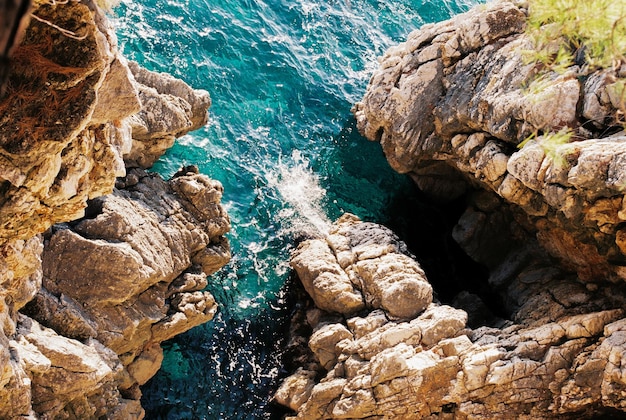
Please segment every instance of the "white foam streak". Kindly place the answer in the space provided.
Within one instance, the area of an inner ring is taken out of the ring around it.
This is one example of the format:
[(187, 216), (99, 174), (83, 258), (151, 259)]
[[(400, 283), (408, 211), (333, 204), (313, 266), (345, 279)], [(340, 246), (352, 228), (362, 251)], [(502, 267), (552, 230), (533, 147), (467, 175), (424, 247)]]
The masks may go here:
[(316, 235), (327, 235), (331, 222), (323, 208), (322, 202), (326, 195), (326, 191), (320, 184), (319, 176), (312, 171), (307, 160), (298, 149), (292, 152), (291, 164), (283, 163), (280, 158), (275, 171), (268, 173), (267, 178), (269, 186), (277, 190), (280, 194), (286, 205), (277, 215), (281, 225), (282, 233), (290, 234), (297, 233), (306, 233)]

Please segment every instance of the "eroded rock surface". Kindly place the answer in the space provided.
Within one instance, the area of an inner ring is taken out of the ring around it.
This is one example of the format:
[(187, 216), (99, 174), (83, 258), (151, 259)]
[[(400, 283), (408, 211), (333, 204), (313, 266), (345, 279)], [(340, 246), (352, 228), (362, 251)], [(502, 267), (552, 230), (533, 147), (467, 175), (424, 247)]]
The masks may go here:
[[(371, 305), (347, 312), (319, 304), (302, 317), (313, 331), (308, 340), (310, 360), (300, 356), (302, 368), (284, 382), (275, 399), (294, 410), (298, 419), (422, 419), (427, 418), (466, 419), (567, 419), (625, 415), (626, 374), (624, 329), (626, 301), (624, 237), (623, 131), (620, 122), (624, 104), (615, 95), (623, 69), (595, 70), (573, 66), (563, 73), (548, 73), (544, 90), (527, 89), (540, 67), (523, 59), (522, 51), (533, 46), (524, 33), (528, 2), (495, 1), (445, 22), (424, 26), (383, 56), (362, 101), (354, 109), (360, 131), (371, 140), (379, 141), (392, 168), (410, 175), (421, 189), (443, 201), (465, 196), (467, 207), (451, 234), (469, 256), (489, 269), (488, 283), (492, 297), (499, 297), (499, 302), (481, 302), (481, 297), (462, 291), (453, 301), (470, 312), (434, 301), (425, 310), (404, 318), (391, 316), (386, 307)], [(327, 280), (319, 285), (296, 270), (316, 303), (332, 281), (345, 291), (352, 276), (341, 262), (341, 253), (335, 252), (335, 260), (326, 256), (314, 277)], [(486, 325), (468, 326), (467, 319), (479, 319), (485, 304), (498, 304), (501, 317)], [(567, 144), (550, 143), (548, 134), (569, 126), (575, 134)], [(374, 259), (366, 267), (382, 285), (387, 272)], [(303, 250), (317, 248), (301, 245), (294, 257), (298, 261), (309, 260)], [(416, 296), (407, 288), (404, 301)], [(539, 136), (519, 146), (533, 132)], [(317, 260), (317, 252), (308, 255)]]
[(222, 186), (188, 166), (167, 182), (136, 167), (148, 168), (177, 137), (206, 123), (209, 95), (171, 77), (147, 71), (127, 61), (118, 53), (114, 31), (94, 2), (51, 2), (34, 0), (32, 18), (21, 45), (14, 49), (6, 90), (0, 100), (0, 314), (0, 418), (140, 419), (143, 415), (139, 387), (158, 370), (163, 356), (159, 343), (212, 318), (217, 308), (213, 297), (203, 290), (208, 276), (223, 266), (231, 256), (225, 235), (230, 223), (221, 205)]
[(156, 175), (135, 169), (119, 182), (125, 187), (92, 201), (88, 210), (89, 217), (67, 225), (58, 225), (46, 239), (43, 257), (43, 286), (33, 301), (26, 306), (25, 313), (64, 336), (82, 340), (94, 339), (114, 352), (126, 375), (119, 385), (122, 392), (137, 396), (137, 385), (142, 385), (157, 372), (162, 360), (162, 352), (159, 343), (213, 318), (218, 307), (210, 293), (201, 291), (207, 284), (206, 278), (230, 260), (229, 244), (224, 235), (230, 228), (229, 220), (220, 203), (222, 185), (191, 169), (166, 182)]
[[(476, 186), (492, 192), (529, 216), (527, 227), (545, 249), (588, 282), (609, 278), (626, 280), (623, 224), (626, 219), (624, 200), (626, 168), (623, 164), (626, 140), (622, 130), (623, 103), (616, 95), (625, 72), (622, 68), (590, 71), (587, 67), (572, 66), (563, 73), (546, 73), (542, 89), (528, 89), (542, 66), (528, 62), (523, 52), (534, 47), (524, 32), (527, 2), (496, 1), (442, 23), (427, 25), (409, 35), (407, 41), (389, 50), (382, 58), (363, 98), (354, 108), (359, 130), (369, 139), (379, 141), (391, 166), (399, 172), (410, 174), (421, 189), (441, 198), (452, 199)], [(573, 130), (572, 142), (564, 144), (552, 143), (545, 134), (557, 132), (565, 126)], [(531, 133), (539, 136), (518, 147)]]
[[(345, 289), (345, 277), (352, 278), (350, 264), (341, 269), (342, 252), (334, 252), (335, 263), (330, 265), (331, 257), (324, 257), (324, 267), (319, 266), (319, 248), (310, 245), (323, 240), (311, 240), (300, 245), (294, 256), (296, 270), (300, 277), (306, 260), (316, 267), (316, 276), (327, 280), (322, 282), (302, 280), (318, 307), (307, 310), (306, 321), (313, 331), (307, 342), (315, 363), (301, 363), (302, 367), (285, 381), (275, 396), (276, 401), (294, 410), (298, 419), (315, 419), (534, 418), (592, 418), (600, 414), (626, 412), (624, 401), (626, 386), (624, 365), (626, 312), (624, 288), (617, 290), (588, 287), (575, 276), (557, 268), (551, 261), (540, 256), (516, 261), (506, 260), (493, 274), (508, 291), (511, 321), (500, 321), (499, 326), (467, 328), (467, 312), (434, 301), (406, 317), (393, 316), (389, 310), (376, 305), (362, 306), (358, 312), (349, 308), (323, 306), (319, 293), (333, 288), (334, 283)], [(344, 216), (331, 231), (334, 243), (350, 243), (351, 231), (372, 232), (367, 247), (374, 250), (403, 248), (389, 230), (356, 220), (353, 216)], [(381, 286), (396, 278), (396, 270), (387, 270), (388, 264), (384, 259), (374, 257), (364, 269), (376, 275)], [(397, 266), (414, 267), (418, 265), (403, 253)], [(420, 298), (409, 286), (400, 301)], [(526, 252), (530, 255), (539, 248), (531, 243)], [(519, 250), (508, 255), (519, 257)]]
[(146, 70), (135, 63), (131, 62), (129, 67), (134, 77), (142, 106), (141, 111), (131, 116), (129, 120), (132, 131), (133, 145), (131, 151), (125, 157), (127, 166), (151, 167), (158, 158), (169, 148), (174, 144), (174, 140), (187, 132), (204, 126), (208, 118), (206, 110), (211, 104), (210, 97), (206, 91), (193, 89), (182, 81), (164, 73), (157, 73)]
[(291, 263), (309, 294), (315, 302), (316, 306), (327, 311), (340, 313), (346, 315), (353, 314), (365, 308), (383, 308), (393, 317), (402, 318), (412, 317), (424, 310), (432, 302), (432, 289), (419, 265), (409, 257), (407, 248), (392, 232), (382, 226), (370, 223), (363, 223), (356, 216), (345, 214), (333, 227), (325, 239), (316, 239), (303, 242), (294, 253)]

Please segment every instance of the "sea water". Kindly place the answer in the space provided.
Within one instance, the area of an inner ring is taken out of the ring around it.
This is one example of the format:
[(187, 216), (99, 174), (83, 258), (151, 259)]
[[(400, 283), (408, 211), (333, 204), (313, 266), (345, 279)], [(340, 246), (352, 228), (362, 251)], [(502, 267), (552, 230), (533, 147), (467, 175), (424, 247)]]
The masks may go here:
[(331, 222), (345, 212), (351, 212), (368, 221), (390, 223), (392, 202), (397, 206), (413, 190), (409, 180), (391, 171), (378, 144), (368, 142), (358, 134), (350, 107), (361, 98), (379, 56), (423, 24), (443, 20), (467, 9), (480, 0), (218, 0), (122, 0), (113, 17), (124, 55), (151, 70), (173, 74), (195, 88), (209, 90), (213, 101), (208, 125), (181, 138), (152, 169), (168, 177), (185, 164), (197, 164), (201, 172), (224, 183), (223, 204), (231, 217), (232, 229), (229, 235), (233, 257), (229, 264), (210, 278), (208, 288), (220, 305), (215, 319), (163, 344), (165, 357), (161, 371), (141, 389), (148, 419), (255, 419), (280, 418), (280, 411), (268, 401), (285, 372), (281, 370), (281, 349), (285, 344), (285, 330), (293, 307), (285, 283), (290, 274), (288, 259), (296, 240), (325, 233)]

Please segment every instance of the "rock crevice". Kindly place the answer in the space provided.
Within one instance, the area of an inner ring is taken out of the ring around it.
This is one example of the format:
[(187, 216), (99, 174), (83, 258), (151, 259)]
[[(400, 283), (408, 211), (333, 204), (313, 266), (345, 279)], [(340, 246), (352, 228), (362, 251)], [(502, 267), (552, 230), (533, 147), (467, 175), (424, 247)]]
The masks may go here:
[[(304, 339), (310, 350), (309, 360), (285, 380), (275, 396), (276, 401), (291, 408), (301, 419), (370, 418), (384, 419), (463, 418), (590, 418), (613, 410), (624, 411), (624, 368), (621, 362), (625, 350), (623, 338), (625, 294), (585, 287), (579, 279), (555, 266), (545, 258), (534, 258), (532, 264), (524, 262), (519, 271), (502, 272), (511, 261), (506, 261), (497, 271), (508, 292), (512, 321), (500, 321), (499, 326), (468, 328), (466, 311), (426, 299), (410, 316), (397, 317), (398, 303), (390, 310), (375, 305), (363, 306), (356, 312), (351, 306), (331, 305), (324, 299), (337, 299), (322, 293), (344, 284), (336, 269), (341, 257), (319, 258), (318, 239), (301, 243), (294, 255), (294, 268), (315, 303), (303, 317), (312, 330), (310, 337)], [(329, 236), (337, 235), (349, 242), (351, 234), (377, 231), (361, 249), (362, 254), (378, 253), (392, 243), (398, 243), (396, 236), (387, 229), (359, 221), (353, 216), (345, 216), (337, 221)], [(360, 273), (365, 278), (378, 277), (379, 284), (385, 284), (385, 278), (392, 281), (405, 271), (408, 255), (389, 252), (388, 259), (374, 258)], [(404, 296), (395, 301), (417, 303), (421, 297), (409, 288), (402, 288)], [(303, 337), (292, 337), (292, 342), (303, 342)], [(325, 282), (311, 281), (311, 277), (324, 278)]]

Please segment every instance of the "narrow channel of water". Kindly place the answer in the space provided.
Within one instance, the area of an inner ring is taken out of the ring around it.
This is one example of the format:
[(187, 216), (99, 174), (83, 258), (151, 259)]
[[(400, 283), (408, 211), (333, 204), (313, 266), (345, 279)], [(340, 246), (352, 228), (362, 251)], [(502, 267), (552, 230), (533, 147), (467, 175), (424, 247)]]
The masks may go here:
[(370, 143), (357, 134), (350, 108), (361, 97), (379, 55), (425, 23), (443, 20), (470, 7), (476, 0), (329, 0), (323, 1), (287, 0), (124, 0), (115, 11), (118, 36), (125, 55), (152, 70), (171, 73), (195, 87), (209, 90), (213, 99), (208, 126), (182, 138), (153, 168), (168, 178), (184, 164), (197, 164), (201, 171), (225, 184), (224, 202), (234, 226), (229, 236), (233, 254), (232, 263), (211, 278), (209, 288), (221, 306), (215, 320), (167, 342), (163, 368), (142, 390), (148, 419), (261, 419), (279, 415), (267, 402), (280, 374), (280, 350), (284, 327), (289, 317), (289, 304), (284, 286), (289, 274), (287, 260), (295, 239), (327, 228), (329, 222), (348, 210), (369, 221), (386, 223), (397, 211), (393, 207), (413, 190), (410, 181), (389, 169), (378, 144)]

